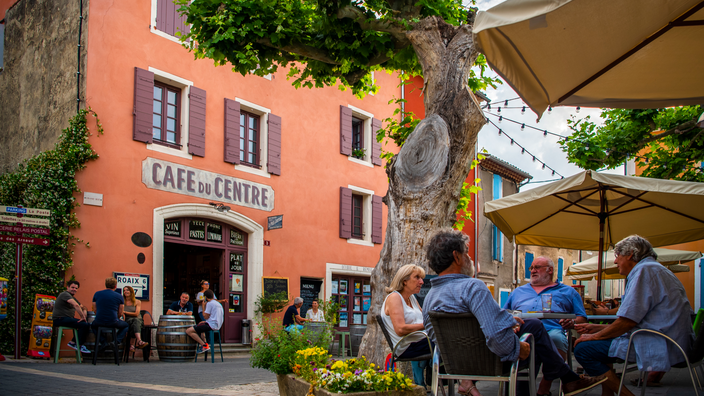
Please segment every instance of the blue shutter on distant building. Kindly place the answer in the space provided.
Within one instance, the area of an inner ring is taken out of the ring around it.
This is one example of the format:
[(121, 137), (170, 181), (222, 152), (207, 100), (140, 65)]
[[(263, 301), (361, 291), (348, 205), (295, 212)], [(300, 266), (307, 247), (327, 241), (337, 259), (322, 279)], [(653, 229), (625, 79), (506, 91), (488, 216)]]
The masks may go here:
[(526, 252), (525, 255), (525, 279), (530, 279), (530, 266), (531, 266), (534, 259), (534, 254), (532, 253)]
[(557, 272), (558, 270), (557, 278), (561, 283), (563, 279), (563, 276), (564, 262), (563, 258), (559, 258), (558, 261), (558, 265)]
[(510, 295), (510, 292), (506, 290), (500, 290), (499, 297), (499, 306), (503, 308), (508, 299)]
[[(492, 258), (498, 261), (503, 262), (503, 235), (495, 225), (492, 225)], [(493, 178), (493, 199), (496, 200), (502, 198), (502, 179), (500, 175), (494, 173)]]

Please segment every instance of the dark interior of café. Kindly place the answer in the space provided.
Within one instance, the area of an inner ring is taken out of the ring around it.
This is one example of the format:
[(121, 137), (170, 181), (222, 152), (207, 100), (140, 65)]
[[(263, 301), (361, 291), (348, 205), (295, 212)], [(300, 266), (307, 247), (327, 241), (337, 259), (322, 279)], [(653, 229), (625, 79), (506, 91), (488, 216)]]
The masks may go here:
[(164, 247), (164, 281), (163, 312), (164, 314), (172, 302), (178, 300), (182, 292), (187, 291), (190, 296), (190, 301), (195, 305), (195, 297), (201, 289), (199, 285), (202, 279), (210, 282), (210, 288), (218, 298), (221, 298), (220, 281), (222, 274), (222, 259), (224, 251), (220, 249), (165, 242)]

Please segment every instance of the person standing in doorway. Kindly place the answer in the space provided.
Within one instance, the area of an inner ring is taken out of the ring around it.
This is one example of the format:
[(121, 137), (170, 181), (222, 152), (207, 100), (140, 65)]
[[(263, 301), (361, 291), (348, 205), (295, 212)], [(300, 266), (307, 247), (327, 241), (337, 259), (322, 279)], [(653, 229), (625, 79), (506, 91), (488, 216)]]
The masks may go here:
[[(205, 280), (200, 281), (201, 291), (197, 293), (196, 302), (199, 306), (198, 311), (198, 316), (197, 318), (200, 323), (205, 320), (202, 314), (205, 308), (207, 301), (204, 296), (204, 292), (210, 289), (209, 281)], [(227, 299), (219, 300), (218, 301), (217, 296), (214, 295), (213, 299), (218, 302), (222, 304), (226, 303)]]

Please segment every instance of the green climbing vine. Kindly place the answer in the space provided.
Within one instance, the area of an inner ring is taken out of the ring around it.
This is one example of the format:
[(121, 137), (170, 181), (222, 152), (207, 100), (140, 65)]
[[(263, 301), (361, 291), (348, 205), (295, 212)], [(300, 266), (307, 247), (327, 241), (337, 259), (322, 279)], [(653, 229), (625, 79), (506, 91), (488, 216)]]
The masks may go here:
[[(9, 206), (21, 205), (25, 207), (47, 209), (51, 211), (50, 222), (51, 233), (49, 237), (32, 235), (36, 237), (49, 238), (50, 246), (23, 245), (23, 273), (21, 317), (22, 345), (21, 355), (26, 353), (29, 339), (34, 298), (35, 294), (56, 295), (64, 289), (64, 271), (73, 265), (72, 247), (83, 241), (72, 236), (69, 231), (79, 227), (80, 223), (73, 209), (78, 205), (73, 194), (80, 191), (75, 178), (78, 171), (85, 168), (87, 162), (99, 158), (88, 142), (90, 134), (88, 126), (88, 115), (96, 117), (97, 131), (102, 134), (103, 130), (96, 114), (90, 109), (84, 109), (70, 119), (68, 128), (64, 129), (53, 149), (41, 153), (25, 161), (14, 171), (0, 175), (0, 205)], [(0, 351), (8, 355), (14, 351), (15, 295), (15, 285), (14, 281), (16, 245), (12, 243), (0, 243), (0, 277), (8, 278), (8, 314), (6, 319), (0, 321)]]

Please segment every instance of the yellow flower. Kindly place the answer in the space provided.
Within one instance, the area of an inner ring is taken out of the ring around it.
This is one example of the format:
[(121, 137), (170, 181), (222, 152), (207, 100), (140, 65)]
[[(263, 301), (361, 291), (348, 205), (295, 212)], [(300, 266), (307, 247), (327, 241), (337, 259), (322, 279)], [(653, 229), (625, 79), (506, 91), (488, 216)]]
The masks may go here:
[(372, 368), (376, 367), (374, 363), (371, 363), (370, 366)]

